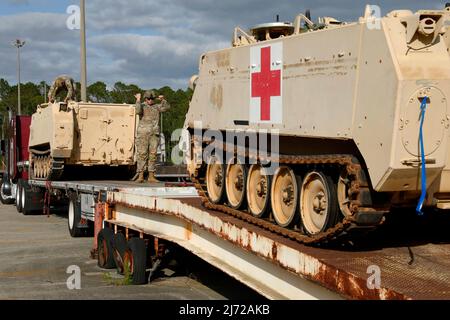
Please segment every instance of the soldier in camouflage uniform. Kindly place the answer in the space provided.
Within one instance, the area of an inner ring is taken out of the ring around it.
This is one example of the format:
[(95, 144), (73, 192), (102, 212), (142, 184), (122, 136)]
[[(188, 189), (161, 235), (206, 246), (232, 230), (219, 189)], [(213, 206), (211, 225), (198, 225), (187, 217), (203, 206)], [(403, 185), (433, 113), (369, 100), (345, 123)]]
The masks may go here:
[(73, 79), (65, 75), (63, 75), (56, 78), (51, 87), (48, 94), (48, 99), (50, 103), (54, 103), (57, 95), (60, 90), (65, 88), (67, 91), (67, 95), (64, 101), (64, 103), (66, 103), (70, 100), (76, 101), (76, 87)]
[(136, 181), (140, 183), (144, 182), (144, 173), (148, 166), (149, 173), (148, 182), (152, 183), (159, 182), (155, 177), (157, 155), (157, 151), (160, 140), (159, 136), (160, 132), (159, 121), (161, 112), (165, 112), (170, 109), (170, 104), (164, 99), (164, 95), (157, 98), (162, 102), (159, 104), (155, 104), (156, 94), (154, 91), (147, 91), (144, 95), (145, 102), (141, 104), (141, 94), (136, 94), (136, 112), (141, 116), (137, 134), (136, 144), (137, 156), (137, 169), (138, 177)]

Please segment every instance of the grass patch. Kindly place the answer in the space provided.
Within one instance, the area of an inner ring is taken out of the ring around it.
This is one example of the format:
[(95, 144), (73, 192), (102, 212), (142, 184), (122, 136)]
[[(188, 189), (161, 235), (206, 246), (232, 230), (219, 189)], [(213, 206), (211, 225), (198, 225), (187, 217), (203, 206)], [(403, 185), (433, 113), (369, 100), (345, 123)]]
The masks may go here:
[(106, 273), (103, 273), (103, 278), (109, 285), (120, 286), (128, 286), (133, 284), (132, 276), (129, 263), (127, 260), (124, 264), (124, 278), (122, 279), (117, 279), (113, 278), (111, 273), (110, 272)]

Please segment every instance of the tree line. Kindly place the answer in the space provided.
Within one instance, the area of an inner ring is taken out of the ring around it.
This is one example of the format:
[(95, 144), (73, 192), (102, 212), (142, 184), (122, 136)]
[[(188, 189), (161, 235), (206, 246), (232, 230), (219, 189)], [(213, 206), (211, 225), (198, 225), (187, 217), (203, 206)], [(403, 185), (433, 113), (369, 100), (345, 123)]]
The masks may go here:
[[(158, 95), (164, 95), (167, 100), (171, 105), (171, 109), (163, 115), (163, 133), (166, 139), (166, 145), (169, 158), (171, 150), (175, 143), (170, 141), (171, 134), (175, 130), (183, 127), (185, 118), (192, 95), (192, 89), (182, 90), (174, 90), (167, 86), (158, 89), (154, 89)], [(87, 94), (89, 102), (98, 103), (119, 103), (134, 104), (136, 100), (134, 96), (138, 92), (143, 93), (147, 90), (133, 84), (126, 84), (122, 82), (116, 82), (111, 89), (104, 82), (96, 82), (87, 87)], [(35, 111), (38, 105), (46, 102), (46, 94), (50, 88), (50, 85), (43, 81), (37, 84), (30, 82), (21, 84), (21, 109), (23, 115), (32, 115)], [(7, 108), (12, 109), (14, 113), (17, 113), (18, 98), (17, 91), (17, 85), (11, 85), (4, 79), (0, 79), (0, 113), (2, 119), (6, 119)], [(77, 82), (77, 99), (81, 101), (80, 92), (80, 84)], [(64, 99), (66, 92), (61, 92), (57, 95), (60, 101)]]

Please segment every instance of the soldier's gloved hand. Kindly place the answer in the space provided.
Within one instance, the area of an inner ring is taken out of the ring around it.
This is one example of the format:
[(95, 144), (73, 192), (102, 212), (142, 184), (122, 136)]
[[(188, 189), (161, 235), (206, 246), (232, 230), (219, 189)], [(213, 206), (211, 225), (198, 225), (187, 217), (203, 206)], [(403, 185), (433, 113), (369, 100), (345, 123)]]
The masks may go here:
[(137, 102), (140, 102), (141, 100), (141, 95), (142, 97), (141, 93), (137, 93), (135, 96)]

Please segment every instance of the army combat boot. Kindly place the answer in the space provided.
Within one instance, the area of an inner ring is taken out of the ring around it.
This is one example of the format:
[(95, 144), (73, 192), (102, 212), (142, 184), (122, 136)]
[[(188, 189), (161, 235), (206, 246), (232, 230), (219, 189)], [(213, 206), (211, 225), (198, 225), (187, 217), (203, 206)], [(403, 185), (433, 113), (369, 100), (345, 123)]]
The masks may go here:
[(138, 183), (143, 183), (144, 181), (144, 172), (140, 172), (138, 177), (136, 181)]
[(156, 179), (155, 174), (154, 172), (149, 172), (148, 183), (159, 183), (160, 181)]

